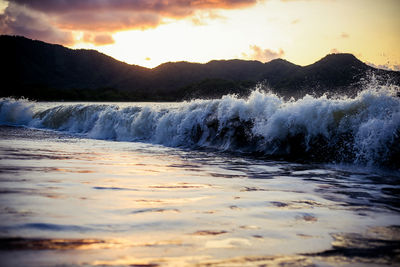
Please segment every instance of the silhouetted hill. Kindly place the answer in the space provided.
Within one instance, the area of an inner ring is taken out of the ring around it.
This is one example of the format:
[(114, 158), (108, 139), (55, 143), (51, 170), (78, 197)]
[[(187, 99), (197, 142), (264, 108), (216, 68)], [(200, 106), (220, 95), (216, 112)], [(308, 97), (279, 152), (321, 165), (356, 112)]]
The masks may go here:
[(4, 90), (9, 94), (19, 96), (21, 92), (26, 96), (34, 96), (40, 94), (40, 97), (33, 97), (45, 99), (47, 97), (40, 92), (51, 91), (53, 96), (48, 98), (58, 98), (57, 95), (61, 95), (67, 90), (75, 90), (107, 88), (123, 89), (121, 88), (115, 88), (115, 84), (124, 84), (124, 80), (131, 80), (136, 79), (140, 82), (148, 69), (120, 62), (110, 57), (93, 50), (72, 50), (59, 45), (50, 44), (39, 41), (35, 41), (22, 37), (4, 36), (0, 36), (0, 48), (3, 68), (2, 81), (7, 87), (3, 86), (2, 95), (5, 95)]
[(247, 95), (257, 83), (262, 82), (266, 84), (274, 91), (281, 95), (298, 97), (308, 93), (322, 94), (326, 92), (353, 94), (359, 87), (359, 81), (371, 72), (392, 77), (394, 83), (400, 83), (400, 73), (375, 69), (363, 63), (351, 54), (331, 54), (313, 64), (302, 67), (281, 59), (273, 60), (267, 63), (263, 63), (256, 61), (234, 60), (214, 60), (204, 64), (184, 62), (166, 63), (152, 69), (127, 64), (116, 60), (94, 50), (72, 50), (59, 45), (50, 44), (21, 37), (2, 35), (0, 39), (0, 47), (2, 70), (2, 85), (1, 96), (22, 96), (39, 100), (118, 100), (125, 101), (132, 100), (173, 101), (192, 98), (214, 98), (231, 93), (242, 95)]

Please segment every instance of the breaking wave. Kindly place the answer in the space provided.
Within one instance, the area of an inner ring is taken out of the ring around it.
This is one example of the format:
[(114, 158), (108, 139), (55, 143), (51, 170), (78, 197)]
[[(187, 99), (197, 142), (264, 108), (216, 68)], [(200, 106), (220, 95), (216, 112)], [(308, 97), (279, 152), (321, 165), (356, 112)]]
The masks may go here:
[(83, 135), (89, 138), (112, 140), (149, 142), (175, 147), (206, 148), (245, 153), (254, 153), (262, 156), (294, 160), (320, 162), (342, 162), (396, 168), (400, 168), (400, 105), (399, 90), (397, 86), (371, 84), (355, 97), (351, 98), (346, 97), (336, 98), (306, 96), (298, 100), (285, 100), (275, 94), (255, 91), (247, 99), (241, 99), (234, 96), (226, 96), (217, 100), (197, 100), (178, 104), (173, 108), (163, 109), (133, 106), (123, 108), (117, 105), (84, 104), (62, 105), (56, 107), (38, 110), (40, 104), (23, 99), (17, 100), (6, 98), (0, 99), (0, 124), (15, 125), (46, 129), (50, 129)]

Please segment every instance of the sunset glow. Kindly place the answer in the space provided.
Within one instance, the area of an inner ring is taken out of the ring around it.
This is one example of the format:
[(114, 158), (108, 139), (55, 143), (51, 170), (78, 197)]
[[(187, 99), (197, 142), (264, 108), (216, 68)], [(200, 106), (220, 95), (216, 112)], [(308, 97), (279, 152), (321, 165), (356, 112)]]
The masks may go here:
[(349, 1), (341, 0), (332, 1), (272, 0), (164, 1), (159, 0), (143, 1), (67, 1), (51, 1), (1, 0), (0, 5), (0, 29), (2, 34), (16, 34), (53, 43), (59, 43), (72, 48), (84, 48), (95, 49), (124, 62), (149, 67), (154, 67), (164, 62), (173, 61), (207, 62), (214, 59), (230, 59), (235, 58), (265, 61), (280, 57), (300, 65), (311, 64), (327, 54), (341, 52), (352, 53), (361, 60), (385, 68), (400, 70), (400, 51), (398, 47), (400, 40), (400, 0), (353, 0)]

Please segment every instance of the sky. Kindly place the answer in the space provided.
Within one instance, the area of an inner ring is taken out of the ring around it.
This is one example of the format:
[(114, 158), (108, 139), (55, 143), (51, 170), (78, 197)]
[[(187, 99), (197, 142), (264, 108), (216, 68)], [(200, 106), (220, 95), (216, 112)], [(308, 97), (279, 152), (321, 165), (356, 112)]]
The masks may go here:
[(0, 0), (0, 34), (19, 35), (52, 43), (61, 44), (70, 48), (94, 49), (127, 63), (153, 68), (165, 62), (187, 61), (205, 63), (211, 60), (234, 59), (258, 60), (264, 62), (277, 58), (282, 58), (299, 65), (308, 65), (331, 53), (351, 53), (364, 62), (377, 67), (400, 70), (400, 0), (86, 0)]

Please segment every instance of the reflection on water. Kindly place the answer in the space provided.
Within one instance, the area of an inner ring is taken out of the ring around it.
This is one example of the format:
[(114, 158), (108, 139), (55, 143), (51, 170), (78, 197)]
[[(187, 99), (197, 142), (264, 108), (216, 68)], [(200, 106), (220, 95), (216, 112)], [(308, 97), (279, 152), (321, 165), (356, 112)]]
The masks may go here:
[(0, 127), (0, 255), (3, 266), (51, 266), (55, 265), (102, 266), (306, 266), (316, 265), (332, 266), (356, 263), (382, 265), (399, 263), (400, 232), (399, 223), (400, 219), (399, 174), (335, 166), (307, 165), (295, 163), (267, 161), (207, 151), (189, 151), (147, 144), (103, 141), (83, 139), (54, 132), (11, 127)]

